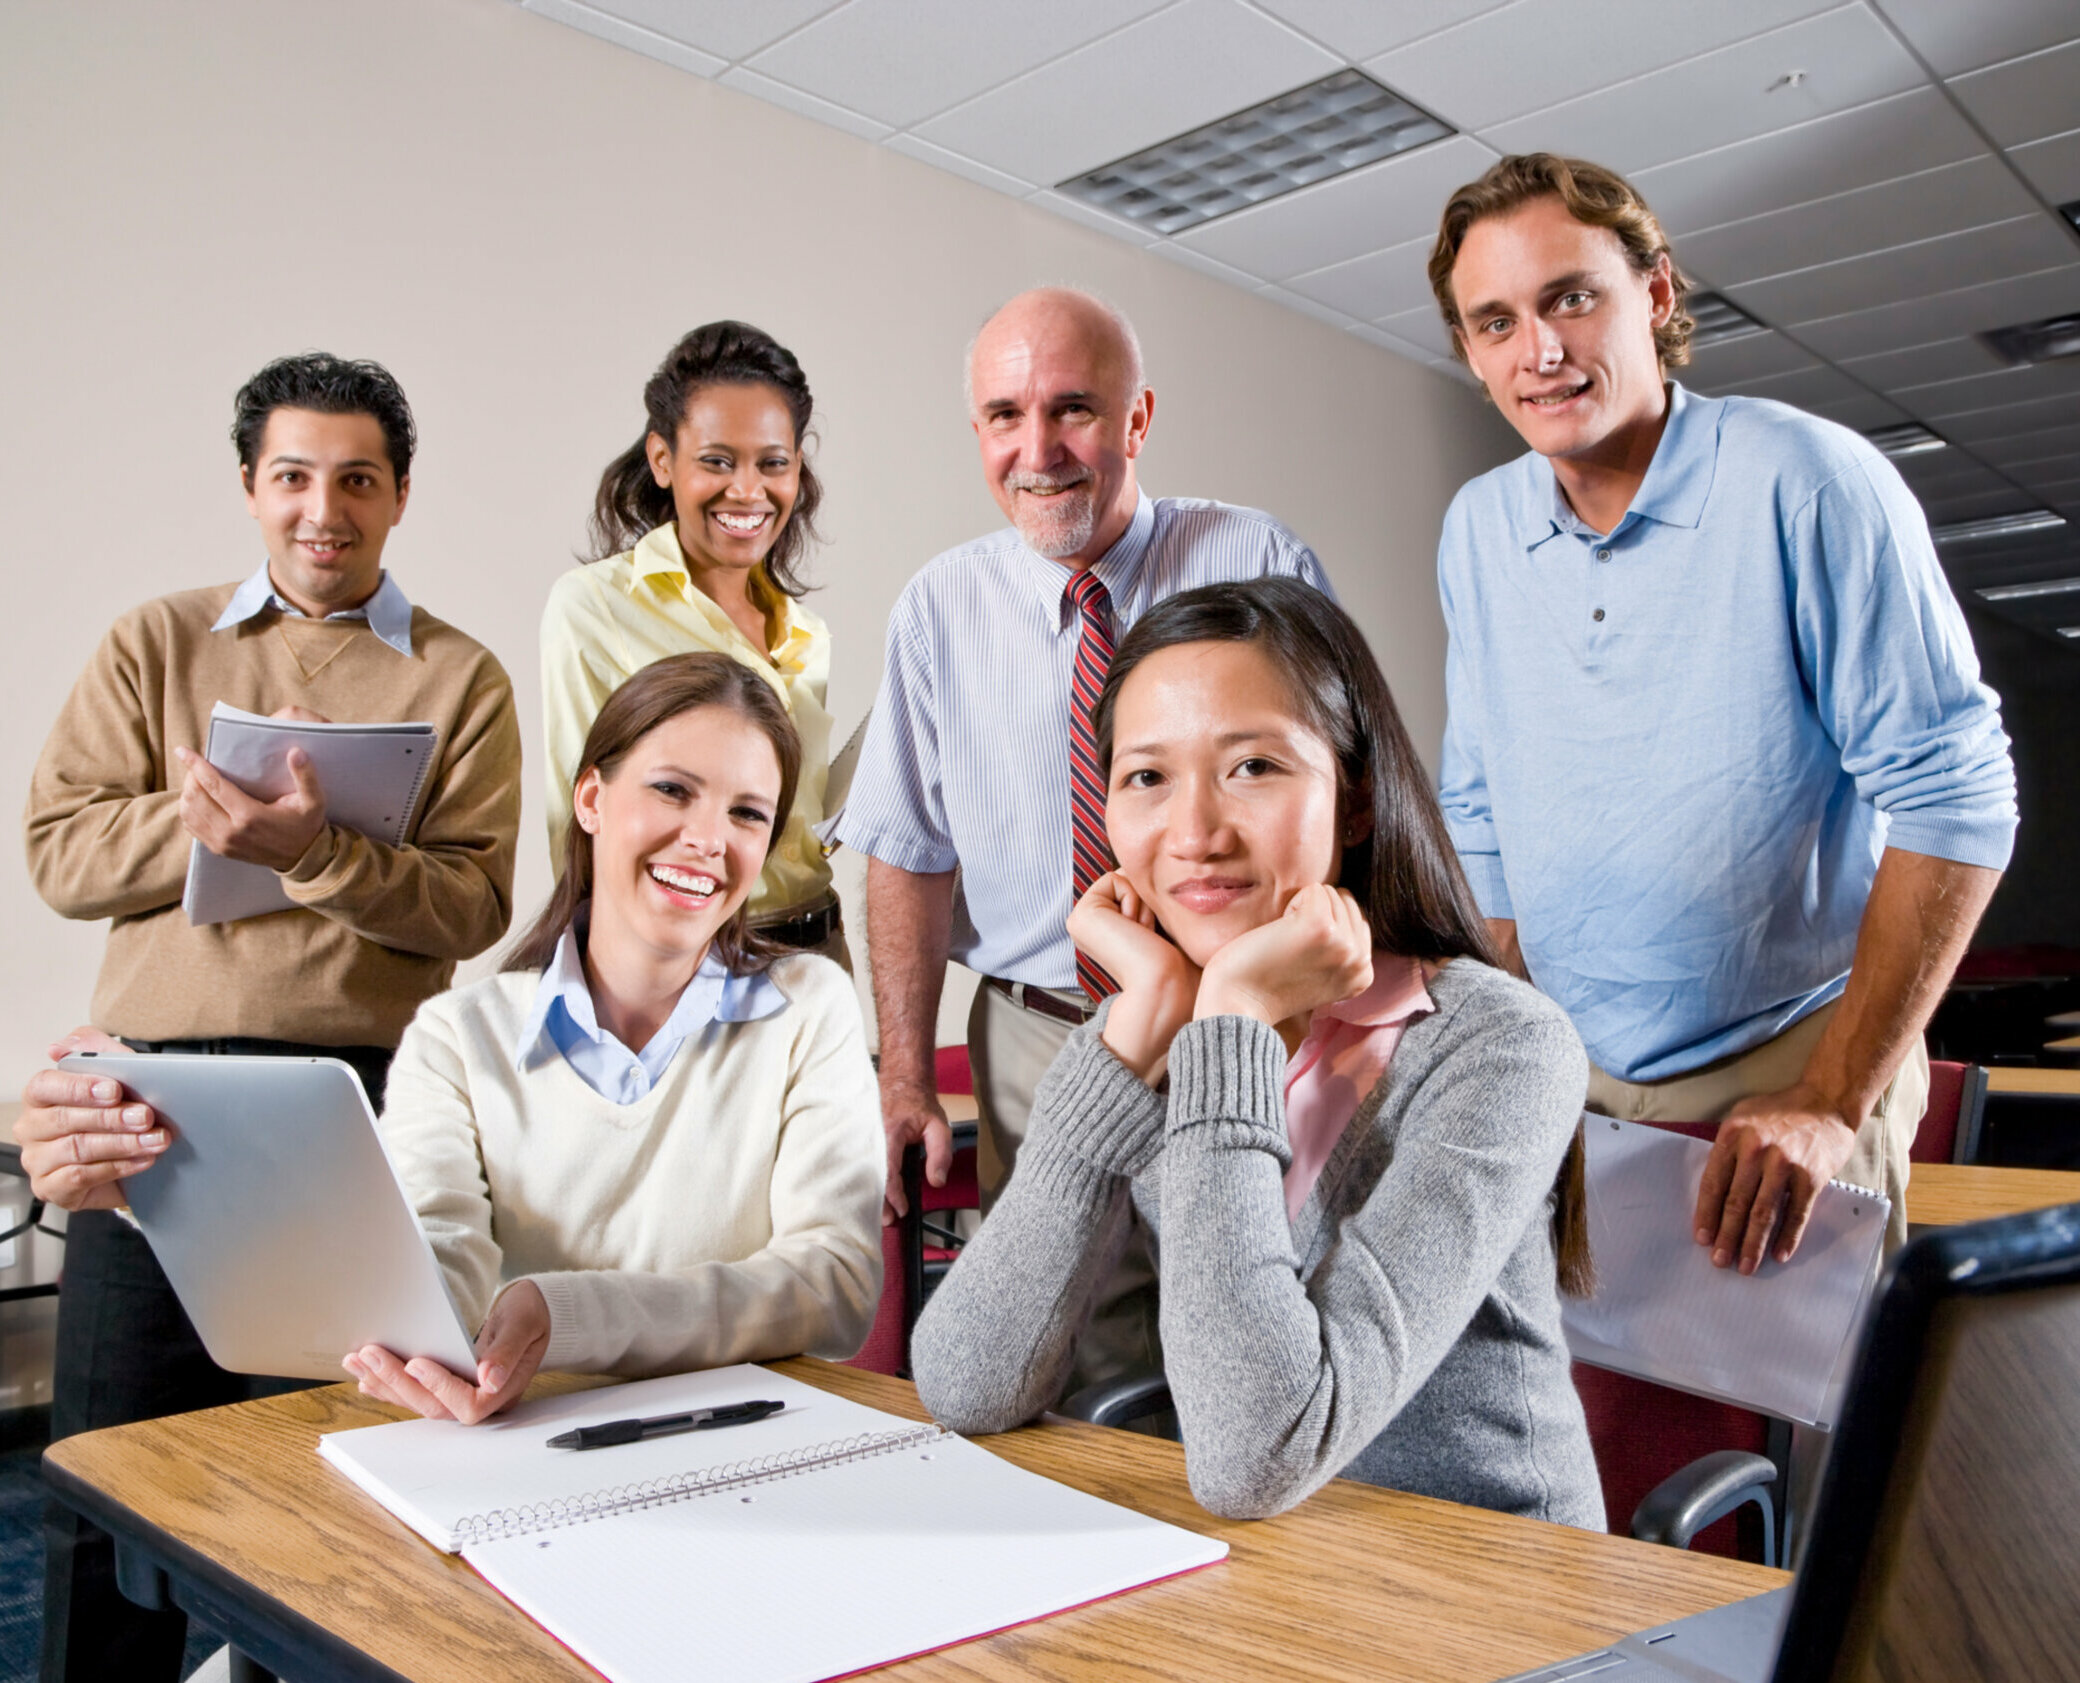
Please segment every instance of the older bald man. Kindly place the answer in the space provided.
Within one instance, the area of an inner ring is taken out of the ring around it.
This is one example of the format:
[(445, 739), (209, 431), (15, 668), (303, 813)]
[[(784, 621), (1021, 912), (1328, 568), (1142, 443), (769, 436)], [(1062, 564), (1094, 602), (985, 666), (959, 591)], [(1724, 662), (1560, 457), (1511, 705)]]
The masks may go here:
[[(906, 1145), (923, 1141), (928, 1179), (942, 1185), (952, 1149), (932, 1070), (938, 1002), (949, 957), (984, 975), (968, 1025), (982, 1121), (980, 1164), (985, 1209), (1008, 1174), (1026, 1126), (1033, 1088), (1072, 1029), (1093, 1014), (1105, 979), (1080, 967), (1064, 926), (1075, 897), (1105, 865), (1101, 818), (1072, 800), (1093, 778), (1077, 690), (1093, 696), (1118, 637), (1164, 596), (1209, 583), (1284, 574), (1330, 590), (1314, 554), (1271, 516), (1214, 502), (1145, 496), (1135, 471), (1156, 407), (1132, 326), (1090, 294), (1050, 287), (1016, 296), (984, 324), (968, 357), (970, 419), (988, 486), (1012, 526), (936, 557), (911, 580), (890, 617), (884, 678), (838, 838), (869, 855), (867, 930), (880, 1032), (880, 1080), (890, 1167), (885, 1221), (903, 1208), (898, 1165)], [(1081, 1352), (1071, 1386), (1161, 1364), (1146, 1247), (1135, 1242)]]

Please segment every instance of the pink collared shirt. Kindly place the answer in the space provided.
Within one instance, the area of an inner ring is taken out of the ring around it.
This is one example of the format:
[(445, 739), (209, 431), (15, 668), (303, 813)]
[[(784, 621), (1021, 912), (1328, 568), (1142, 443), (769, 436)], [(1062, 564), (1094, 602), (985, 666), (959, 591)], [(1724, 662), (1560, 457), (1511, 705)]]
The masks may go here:
[(1417, 1016), (1435, 1010), (1419, 959), (1375, 950), (1373, 984), (1353, 999), (1316, 1009), (1307, 1034), (1289, 1062), (1285, 1086), (1286, 1121), (1292, 1160), (1283, 1180), (1289, 1218), (1296, 1217), (1361, 1101), (1384, 1076), (1406, 1025)]

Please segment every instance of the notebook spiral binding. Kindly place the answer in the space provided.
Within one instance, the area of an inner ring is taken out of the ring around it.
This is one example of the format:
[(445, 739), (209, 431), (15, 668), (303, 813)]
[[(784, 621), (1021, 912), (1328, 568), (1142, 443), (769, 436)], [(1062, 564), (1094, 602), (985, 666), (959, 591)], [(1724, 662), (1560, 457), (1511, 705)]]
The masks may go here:
[(463, 1517), (452, 1528), (455, 1549), (577, 1524), (623, 1513), (773, 1481), (807, 1471), (849, 1463), (935, 1442), (950, 1434), (934, 1424), (920, 1424), (899, 1430), (864, 1434), (776, 1454), (549, 1501)]

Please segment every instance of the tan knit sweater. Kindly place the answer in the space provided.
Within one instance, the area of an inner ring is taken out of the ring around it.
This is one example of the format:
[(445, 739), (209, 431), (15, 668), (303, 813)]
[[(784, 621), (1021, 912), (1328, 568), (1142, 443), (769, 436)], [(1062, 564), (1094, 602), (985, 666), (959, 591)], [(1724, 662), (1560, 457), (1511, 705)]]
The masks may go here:
[[(26, 816), (27, 861), (39, 893), (64, 917), (114, 919), (92, 1007), (95, 1024), (121, 1036), (150, 1040), (249, 1036), (327, 1045), (395, 1045), (420, 1002), (448, 987), (456, 961), (488, 949), (507, 929), (520, 797), (520, 744), (508, 676), (487, 649), (421, 609), (414, 609), (409, 658), (380, 641), (362, 620), (303, 621), (271, 607), (237, 627), (211, 632), (235, 586), (225, 585), (162, 597), (125, 613), (108, 632), (62, 709), (34, 771)], [(394, 848), (330, 825), (282, 880), (300, 909), (196, 928), (180, 909), (191, 843), (179, 820), (176, 745), (202, 749), (217, 700), (263, 715), (297, 704), (337, 722), (427, 720), (439, 731), (439, 757), (404, 845)]]

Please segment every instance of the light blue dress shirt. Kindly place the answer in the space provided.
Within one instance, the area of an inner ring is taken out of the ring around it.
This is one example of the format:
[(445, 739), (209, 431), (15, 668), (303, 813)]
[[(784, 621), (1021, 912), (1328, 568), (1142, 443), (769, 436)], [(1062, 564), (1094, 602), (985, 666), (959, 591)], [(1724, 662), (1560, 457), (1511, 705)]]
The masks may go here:
[(1662, 1080), (1763, 1043), (1842, 992), (1880, 852), (1887, 846), (1997, 869), (2007, 862), (2016, 825), (2015, 782), (2005, 733), (1917, 503), (1891, 465), (1861, 436), (1773, 401), (1700, 398), (1671, 385), (1671, 413), (1651, 466), (1627, 514), (1606, 537), (1575, 518), (1546, 459), (1531, 453), (1466, 485), (1448, 512), (1440, 548), (1440, 586), (1450, 638), (1441, 796), (1450, 833), (1484, 914), (1514, 919), (1532, 978), (1569, 1011), (1595, 1063), (1624, 1080)]
[[(411, 632), (412, 606), (386, 569), (375, 593), (360, 606), (325, 615), (326, 620), (365, 620), (378, 638), (408, 658), (412, 653)], [(287, 614), (306, 618), (298, 608), (276, 593), (265, 561), (239, 586), (211, 630), (220, 631), (245, 622), (270, 605)]]
[(647, 1096), (663, 1076), (682, 1044), (714, 1023), (752, 1021), (772, 1015), (787, 1006), (787, 996), (764, 974), (739, 975), (727, 970), (711, 948), (665, 1022), (642, 1050), (632, 1051), (599, 1024), (583, 969), (580, 926), (576, 923), (561, 936), (551, 964), (544, 972), (516, 1044), (515, 1064), (523, 1073), (559, 1054), (594, 1092), (618, 1106), (634, 1103)]
[[(911, 578), (889, 618), (883, 680), (844, 811), (832, 828), (837, 841), (917, 874), (962, 868), (950, 942), (953, 959), (984, 974), (1055, 988), (1076, 987), (1073, 948), (1064, 928), (1071, 906), (1069, 697), (1082, 621), (1064, 599), (1071, 572), (1006, 529), (944, 553)], [(1258, 511), (1202, 500), (1143, 496), (1124, 534), (1092, 567), (1110, 596), (1116, 641), (1157, 601), (1200, 585), (1276, 575), (1294, 577), (1333, 596), (1317, 557), (1276, 519)]]

